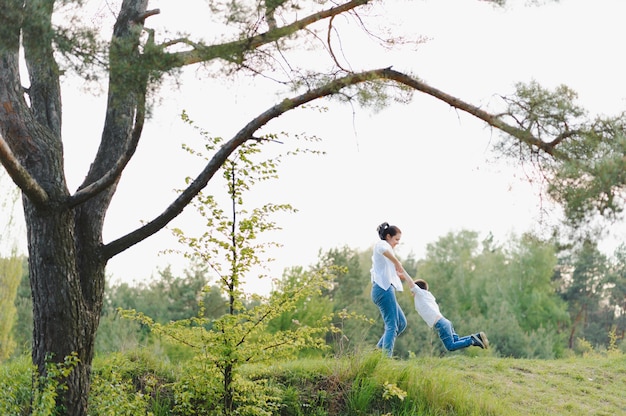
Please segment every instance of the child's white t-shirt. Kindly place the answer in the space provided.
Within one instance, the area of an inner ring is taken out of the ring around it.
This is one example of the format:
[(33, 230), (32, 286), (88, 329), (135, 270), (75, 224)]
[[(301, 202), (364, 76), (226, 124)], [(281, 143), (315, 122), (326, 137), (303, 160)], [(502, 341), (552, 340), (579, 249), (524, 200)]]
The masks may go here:
[(397, 273), (394, 264), (388, 258), (383, 255), (384, 251), (389, 251), (393, 253), (393, 249), (389, 243), (385, 240), (378, 240), (374, 246), (372, 258), (372, 267), (370, 271), (371, 275), (371, 281), (375, 283), (384, 290), (387, 290), (392, 284), (397, 291), (403, 291), (402, 282)]
[(411, 290), (414, 294), (414, 299), (415, 309), (428, 325), (431, 329), (434, 325), (442, 316), (438, 305), (436, 299), (432, 293), (419, 287), (416, 285), (411, 288)]

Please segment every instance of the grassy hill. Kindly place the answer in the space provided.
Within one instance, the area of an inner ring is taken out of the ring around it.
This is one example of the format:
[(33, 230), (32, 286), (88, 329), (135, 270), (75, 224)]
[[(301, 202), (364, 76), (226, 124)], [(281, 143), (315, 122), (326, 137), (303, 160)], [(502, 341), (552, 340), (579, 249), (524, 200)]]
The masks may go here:
[[(333, 359), (302, 359), (265, 365), (245, 365), (237, 373), (246, 380), (264, 380), (256, 384), (244, 382), (239, 399), (249, 403), (255, 400), (256, 409), (245, 411), (242, 405), (238, 414), (249, 415), (312, 416), (392, 416), (491, 415), (495, 416), (538, 415), (626, 415), (626, 357), (619, 352), (556, 360), (529, 360), (491, 357), (485, 350), (473, 354), (457, 353), (439, 357), (415, 358), (406, 360), (390, 359), (376, 353)], [(171, 362), (149, 350), (99, 356), (94, 363), (92, 394), (90, 398), (90, 415), (222, 415), (215, 383), (211, 388), (212, 374), (198, 370), (191, 361)], [(0, 415), (24, 415), (31, 402), (31, 381), (28, 357), (0, 365)], [(180, 397), (186, 397), (187, 408), (180, 405)], [(34, 412), (39, 415), (52, 414), (47, 412)]]
[[(626, 415), (626, 357), (616, 354), (612, 356), (594, 356), (557, 360), (523, 360), (482, 356), (452, 355), (440, 358), (417, 358), (404, 361), (362, 357), (361, 362), (339, 361), (310, 362), (298, 361), (273, 368), (274, 377), (280, 378), (279, 374), (298, 374), (290, 379), (292, 387), (313, 374), (323, 375), (326, 379), (320, 386), (326, 387), (327, 397), (335, 397), (337, 414), (352, 415), (510, 415)], [(407, 393), (403, 400), (392, 394), (384, 400), (380, 391), (384, 391), (386, 382)], [(310, 382), (301, 385), (301, 392), (311, 387)]]

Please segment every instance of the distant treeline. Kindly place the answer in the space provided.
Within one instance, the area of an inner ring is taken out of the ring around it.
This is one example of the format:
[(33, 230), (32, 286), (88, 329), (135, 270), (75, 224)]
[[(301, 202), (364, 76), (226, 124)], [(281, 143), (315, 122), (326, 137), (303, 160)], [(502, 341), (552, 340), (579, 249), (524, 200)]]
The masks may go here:
[[(601, 253), (594, 241), (586, 241), (575, 247), (563, 247), (554, 241), (546, 241), (529, 234), (513, 238), (504, 244), (497, 244), (490, 238), (480, 241), (477, 233), (470, 231), (449, 234), (428, 245), (423, 259), (405, 258), (402, 263), (411, 276), (427, 280), (444, 313), (454, 324), (456, 331), (462, 335), (481, 330), (487, 332), (492, 348), (491, 353), (505, 357), (550, 359), (597, 350), (624, 349), (623, 339), (626, 328), (626, 247), (620, 246), (611, 257)], [(120, 317), (118, 309), (130, 309), (143, 313), (159, 323), (167, 323), (200, 315), (209, 318), (218, 318), (228, 312), (226, 299), (212, 282), (211, 269), (195, 264), (185, 271), (183, 276), (175, 276), (168, 267), (160, 272), (157, 280), (132, 285), (125, 283), (107, 287), (97, 340), (98, 353), (129, 350), (147, 343), (159, 342), (147, 326)], [(332, 285), (317, 296), (303, 301), (296, 310), (273, 320), (267, 330), (276, 331), (295, 322), (302, 325), (334, 312), (334, 326), (342, 331), (329, 334), (326, 340), (335, 355), (373, 348), (382, 332), (382, 323), (377, 309), (370, 299), (370, 252), (342, 247), (320, 252), (317, 264), (308, 268), (296, 267), (285, 270), (277, 288), (306, 284), (309, 275), (321, 270), (333, 270)], [(419, 317), (414, 309), (410, 292), (406, 290), (397, 295), (409, 321), (408, 330), (398, 338), (395, 351), (399, 357), (443, 355), (444, 350), (437, 336)], [(5, 351), (11, 346), (10, 355), (22, 354), (30, 349), (32, 326), (32, 307), (27, 273), (23, 273), (14, 303), (17, 313), (3, 347)], [(250, 297), (250, 305), (261, 300)]]

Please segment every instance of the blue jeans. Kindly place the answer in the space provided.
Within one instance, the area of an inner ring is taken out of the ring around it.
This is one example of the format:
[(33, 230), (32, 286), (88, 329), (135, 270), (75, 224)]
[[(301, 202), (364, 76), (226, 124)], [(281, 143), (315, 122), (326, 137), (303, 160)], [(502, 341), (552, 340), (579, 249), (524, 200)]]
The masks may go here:
[(452, 324), (449, 320), (444, 317), (442, 317), (435, 323), (434, 327), (438, 332), (439, 336), (445, 347), (449, 351), (453, 351), (471, 346), (475, 343), (474, 342), (471, 336), (459, 337), (454, 330)]
[(377, 344), (377, 347), (382, 349), (391, 357), (393, 353), (394, 344), (398, 335), (404, 331), (407, 325), (407, 321), (405, 315), (396, 299), (395, 293), (395, 289), (392, 285), (386, 290), (384, 290), (374, 282), (372, 285), (371, 297), (373, 302), (379, 308), (384, 324), (384, 332)]

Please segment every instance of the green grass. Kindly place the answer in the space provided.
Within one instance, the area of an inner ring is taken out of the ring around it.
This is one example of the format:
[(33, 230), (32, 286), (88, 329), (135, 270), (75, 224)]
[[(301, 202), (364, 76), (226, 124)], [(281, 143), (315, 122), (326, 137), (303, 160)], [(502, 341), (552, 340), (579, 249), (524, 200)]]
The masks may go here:
[[(620, 353), (600, 354), (557, 360), (528, 360), (494, 357), (487, 355), (450, 354), (441, 358), (432, 357), (404, 360), (388, 359), (377, 352), (350, 357), (319, 359), (304, 359), (275, 363), (270, 366), (251, 365), (243, 367), (240, 374), (247, 379), (267, 379), (267, 386), (277, 393), (280, 400), (280, 412), (271, 413), (282, 416), (433, 416), (452, 415), (456, 416), (579, 415), (626, 415), (626, 402), (623, 398), (626, 385), (626, 357)], [(173, 385), (186, 385), (186, 393), (203, 397), (210, 391), (195, 391), (191, 379), (196, 375), (186, 363), (173, 363), (136, 351), (131, 353), (100, 356), (94, 363), (94, 394), (102, 397), (91, 397), (92, 415), (107, 414), (136, 414), (173, 415), (171, 408), (174, 404)], [(29, 361), (25, 358), (0, 365), (0, 386), (5, 393), (0, 399), (0, 408), (4, 414), (19, 415), (29, 406)], [(259, 390), (250, 394), (260, 395)]]
[[(623, 398), (626, 385), (626, 360), (623, 355), (583, 357), (558, 360), (526, 360), (476, 356), (455, 355), (442, 358), (418, 358), (404, 361), (396, 360), (366, 358), (347, 360), (324, 360), (308, 362), (296, 361), (273, 367), (271, 371), (276, 379), (285, 374), (306, 374), (309, 379), (316, 373), (319, 380), (335, 378), (334, 394), (344, 397), (337, 399), (345, 404), (337, 414), (348, 415), (418, 414), (427, 415), (613, 415), (626, 414), (626, 402)], [(391, 383), (408, 394), (402, 401), (394, 397), (385, 400), (380, 398), (384, 383)], [(297, 383), (298, 377), (290, 379), (292, 383)]]
[(474, 394), (480, 393), (490, 400), (502, 403), (506, 408), (507, 414), (532, 415), (613, 415), (626, 414), (626, 402), (622, 399), (626, 385), (626, 362), (623, 356), (605, 357), (576, 358), (564, 360), (527, 360), (490, 358), (447, 360), (442, 360), (440, 366), (444, 366), (454, 375), (468, 379), (457, 385), (457, 389), (468, 389)]

